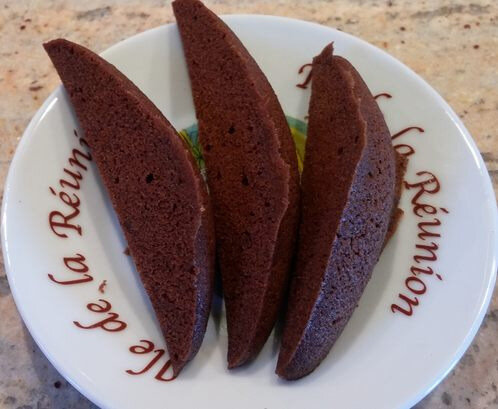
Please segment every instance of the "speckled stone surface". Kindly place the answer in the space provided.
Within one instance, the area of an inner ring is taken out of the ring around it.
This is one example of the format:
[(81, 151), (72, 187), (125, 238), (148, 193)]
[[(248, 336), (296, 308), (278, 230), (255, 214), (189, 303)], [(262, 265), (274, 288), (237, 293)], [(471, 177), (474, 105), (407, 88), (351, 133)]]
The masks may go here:
[[(498, 26), (498, 1), (427, 0), (423, 1), (399, 0), (388, 1), (380, 0), (206, 0), (207, 4), (218, 13), (255, 13), (287, 16), (316, 22), (341, 29), (385, 49), (420, 74), (448, 101), (463, 120), (476, 141), (489, 169), (496, 190), (498, 183)], [(168, 2), (156, 0), (58, 0), (0, 0), (0, 187), (2, 193), (7, 170), (20, 137), (29, 120), (59, 81), (41, 46), (42, 41), (64, 36), (100, 52), (112, 44), (131, 35), (174, 20)], [(0, 405), (1, 409), (95, 408), (57, 373), (34, 343), (22, 322), (13, 302), (3, 266), (0, 259)], [(498, 409), (498, 293), (496, 292), (480, 331), (462, 360), (443, 382), (427, 397), (417, 405), (416, 409), (462, 408), (481, 409)]]

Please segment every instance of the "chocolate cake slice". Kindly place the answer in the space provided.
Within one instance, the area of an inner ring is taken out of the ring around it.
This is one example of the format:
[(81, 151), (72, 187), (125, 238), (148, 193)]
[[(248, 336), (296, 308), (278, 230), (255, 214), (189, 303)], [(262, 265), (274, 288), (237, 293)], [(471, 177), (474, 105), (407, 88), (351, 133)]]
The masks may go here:
[(285, 117), (275, 94), (263, 73), (240, 41), (224, 22), (197, 0), (175, 0), (173, 6), (181, 36), (189, 72), (199, 128), (199, 135), (207, 170), (207, 180), (212, 199), (215, 217), (217, 248), (227, 315), (228, 337), (228, 368), (240, 366), (255, 356), (263, 346), (276, 320), (285, 292), (294, 245), (298, 214), (299, 180), (295, 147)]
[(130, 252), (155, 311), (166, 340), (175, 376), (198, 351), (204, 335), (210, 310), (214, 273), (214, 230), (210, 204), (204, 183), (190, 153), (170, 123), (141, 91), (112, 65), (84, 47), (59, 38), (44, 45), (66, 89), (89, 144), (101, 177), (106, 187), (128, 243)]
[(395, 191), (394, 199), (393, 204), (393, 208), (388, 229), (384, 243), (384, 248), (396, 231), (400, 221), (404, 213), (402, 209), (398, 207), (403, 187), (403, 182), (405, 174), (407, 169), (408, 161), (407, 157), (403, 156), (396, 152), (395, 151), (396, 168)]
[(392, 214), (395, 198), (396, 161), (388, 129), (376, 102), (358, 73), (344, 58), (334, 56), (331, 43), (313, 61), (312, 91), (309, 110), (308, 134), (302, 179), (302, 209), (296, 270), (292, 280), (276, 374), (288, 380), (301, 378), (314, 370), (326, 356), (346, 325), (356, 307), (381, 252)]

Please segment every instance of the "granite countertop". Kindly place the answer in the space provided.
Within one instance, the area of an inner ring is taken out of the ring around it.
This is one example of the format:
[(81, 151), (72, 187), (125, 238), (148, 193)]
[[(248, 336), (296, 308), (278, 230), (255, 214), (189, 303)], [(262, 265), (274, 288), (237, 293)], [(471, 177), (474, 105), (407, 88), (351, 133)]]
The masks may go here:
[[(422, 1), (400, 0), (205, 0), (216, 13), (252, 13), (282, 15), (316, 22), (346, 31), (386, 50), (425, 78), (450, 104), (463, 120), (476, 142), (488, 167), (496, 191), (498, 186), (498, 52), (498, 2), (494, 0), (428, 0)], [(164, 0), (87, 0), (83, 2), (75, 0), (14, 1), (0, 0), (0, 186), (2, 193), (6, 174), (21, 134), (42, 102), (60, 82), (41, 46), (41, 42), (58, 37), (67, 37), (96, 51), (102, 51), (114, 43), (144, 30), (173, 21), (171, 9)], [(35, 344), (21, 320), (13, 301), (1, 258), (0, 266), (0, 408), (32, 409), (61, 408), (96, 408), (57, 373)], [(488, 409), (498, 408), (498, 293), (496, 291), (481, 329), (463, 358), (443, 382), (415, 408), (420, 409), (456, 408)]]

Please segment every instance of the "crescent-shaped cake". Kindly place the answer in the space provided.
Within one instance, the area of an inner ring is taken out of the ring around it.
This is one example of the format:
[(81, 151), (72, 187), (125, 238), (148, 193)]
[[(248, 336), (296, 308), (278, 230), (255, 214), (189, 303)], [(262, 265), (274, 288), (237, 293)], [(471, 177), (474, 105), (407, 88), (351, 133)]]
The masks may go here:
[(292, 280), (276, 373), (281, 377), (289, 380), (301, 378), (314, 370), (326, 356), (346, 325), (356, 307), (380, 255), (392, 216), (397, 219), (394, 209), (399, 193), (396, 187), (396, 160), (389, 132), (380, 109), (359, 74), (347, 60), (333, 55), (331, 43), (312, 62), (312, 90), (309, 111), (308, 134), (302, 179), (302, 207), (296, 268)]
[(109, 195), (128, 243), (129, 250), (151, 302), (165, 337), (175, 376), (198, 351), (205, 332), (211, 304), (214, 274), (214, 230), (210, 204), (204, 182), (189, 151), (173, 127), (154, 104), (129, 80), (112, 65), (86, 48), (63, 39), (58, 39), (43, 44), (66, 89), (90, 147), (100, 175)]
[(179, 28), (190, 77), (199, 130), (199, 135), (207, 170), (207, 179), (215, 215), (217, 249), (227, 315), (228, 339), (228, 368), (240, 366), (254, 357), (263, 346), (274, 325), (285, 295), (296, 233), (298, 217), (299, 178), (295, 148), (286, 119), (273, 90), (265, 76), (245, 47), (225, 23), (198, 0), (177, 0), (172, 3)]

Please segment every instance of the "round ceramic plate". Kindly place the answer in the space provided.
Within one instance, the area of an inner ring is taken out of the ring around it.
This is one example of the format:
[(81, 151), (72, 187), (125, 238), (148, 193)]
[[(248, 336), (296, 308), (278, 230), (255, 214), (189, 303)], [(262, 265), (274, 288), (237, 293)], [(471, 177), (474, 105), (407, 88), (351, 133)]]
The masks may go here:
[[(24, 135), (12, 163), (6, 185), (2, 218), (3, 249), (10, 285), (18, 307), (29, 330), (50, 361), (75, 387), (102, 408), (232, 408), (310, 409), (327, 407), (392, 409), (410, 407), (431, 390), (457, 362), (476, 333), (490, 299), (495, 279), (497, 244), (497, 216), (495, 199), (486, 169), (472, 139), (450, 107), (417, 75), (382, 51), (350, 35), (317, 25), (283, 18), (259, 16), (231, 16), (225, 18), (264, 71), (275, 90), (292, 127), (299, 148), (303, 146), (310, 89), (296, 87), (309, 73), (297, 71), (328, 43), (334, 40), (336, 54), (348, 58), (362, 75), (373, 94), (383, 94), (377, 98), (392, 134), (396, 150), (410, 158), (401, 205), (405, 213), (397, 231), (386, 247), (354, 315), (326, 360), (309, 376), (297, 382), (281, 382), (274, 373), (278, 343), (272, 335), (255, 362), (241, 369), (228, 372), (225, 359), (227, 346), (226, 328), (220, 300), (216, 299), (202, 349), (176, 380), (172, 381), (167, 352), (155, 318), (130, 258), (125, 253), (126, 243), (95, 168), (81, 142), (82, 133), (64, 90), (60, 86), (38, 111)], [(138, 85), (184, 135), (196, 150), (195, 115), (177, 25), (171, 24), (140, 34), (111, 48), (102, 55)]]

